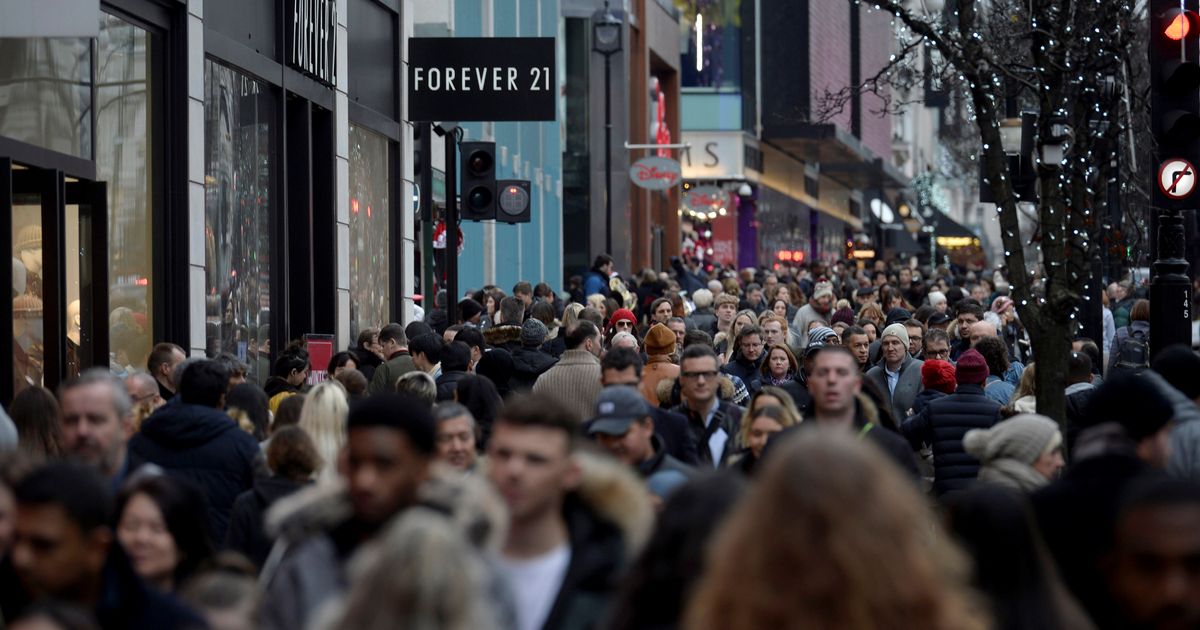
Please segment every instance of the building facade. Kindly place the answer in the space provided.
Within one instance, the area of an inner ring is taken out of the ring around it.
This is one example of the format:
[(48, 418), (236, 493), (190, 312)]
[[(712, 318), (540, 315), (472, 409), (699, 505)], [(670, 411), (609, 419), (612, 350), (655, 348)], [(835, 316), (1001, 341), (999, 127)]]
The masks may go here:
[(403, 41), (411, 30), (411, 2), (392, 0), (107, 0), (99, 3), (95, 30), (76, 34), (42, 32), (0, 41), (0, 210), (10, 210), (0, 230), (0, 243), (10, 246), (13, 259), (13, 338), (0, 340), (0, 351), (12, 350), (11, 379), (2, 374), (2, 400), (27, 385), (54, 386), (85, 367), (99, 364), (120, 373), (143, 367), (154, 342), (171, 340), (194, 354), (230, 353), (250, 365), (250, 377), (262, 383), (279, 348), (307, 334), (329, 334), (343, 348), (363, 328), (407, 319), (412, 307), (413, 218), (398, 201), (411, 198), (411, 133), (404, 121)]

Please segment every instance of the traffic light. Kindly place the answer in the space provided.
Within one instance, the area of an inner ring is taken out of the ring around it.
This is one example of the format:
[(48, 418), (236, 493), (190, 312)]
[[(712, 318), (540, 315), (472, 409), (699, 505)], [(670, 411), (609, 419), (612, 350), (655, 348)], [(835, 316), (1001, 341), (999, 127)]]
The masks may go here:
[(496, 214), (496, 220), (507, 223), (527, 223), (531, 221), (531, 186), (529, 180), (498, 180), (496, 186), (499, 210)]
[(461, 142), (460, 146), (461, 162), (460, 180), (461, 184), (461, 219), (472, 221), (496, 219), (496, 175), (495, 142)]
[(1158, 148), (1158, 173), (1153, 206), (1160, 208), (1182, 209), (1196, 206), (1190, 196), (1196, 182), (1195, 164), (1200, 163), (1200, 50), (1200, 19), (1197, 15), (1197, 0), (1151, 0), (1149, 58), (1152, 78), (1151, 91), (1151, 124)]

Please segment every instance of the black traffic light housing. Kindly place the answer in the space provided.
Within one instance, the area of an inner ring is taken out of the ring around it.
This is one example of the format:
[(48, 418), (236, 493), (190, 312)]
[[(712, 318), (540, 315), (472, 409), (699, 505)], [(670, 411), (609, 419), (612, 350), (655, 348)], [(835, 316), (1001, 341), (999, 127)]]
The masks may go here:
[(495, 142), (460, 142), (459, 150), (461, 157), (460, 182), (461, 207), (460, 216), (462, 220), (476, 221), (497, 219)]
[(496, 181), (497, 205), (496, 220), (507, 223), (527, 223), (531, 221), (531, 185), (529, 180), (500, 180)]
[[(1194, 166), (1200, 163), (1200, 63), (1200, 19), (1197, 15), (1198, 0), (1151, 0), (1149, 58), (1151, 73), (1151, 128), (1156, 141), (1159, 165), (1175, 159), (1185, 160)], [(1197, 201), (1191, 197), (1173, 198), (1165, 193), (1159, 185), (1154, 185), (1154, 206), (1163, 209), (1183, 209), (1196, 207)]]

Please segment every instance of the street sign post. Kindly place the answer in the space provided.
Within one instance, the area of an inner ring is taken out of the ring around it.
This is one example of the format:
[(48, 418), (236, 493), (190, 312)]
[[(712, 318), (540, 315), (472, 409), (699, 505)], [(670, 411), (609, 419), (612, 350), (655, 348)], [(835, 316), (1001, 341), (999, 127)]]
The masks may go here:
[(556, 77), (554, 38), (523, 38), (410, 38), (408, 45), (408, 97), (409, 119), (415, 121), (555, 121), (558, 93)]

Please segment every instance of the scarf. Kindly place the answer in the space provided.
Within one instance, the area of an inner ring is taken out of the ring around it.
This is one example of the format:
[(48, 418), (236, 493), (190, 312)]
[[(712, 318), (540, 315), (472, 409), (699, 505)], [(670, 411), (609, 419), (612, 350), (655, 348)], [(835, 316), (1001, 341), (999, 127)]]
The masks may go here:
[(1047, 479), (1029, 465), (1011, 458), (1002, 458), (988, 462), (981, 467), (978, 476), (979, 480), (1018, 490), (1024, 493), (1029, 493), (1049, 483)]
[(789, 371), (784, 377), (777, 379), (769, 374), (765, 375), (766, 384), (774, 386), (782, 386), (790, 382), (794, 382), (795, 380), (793, 372)]

